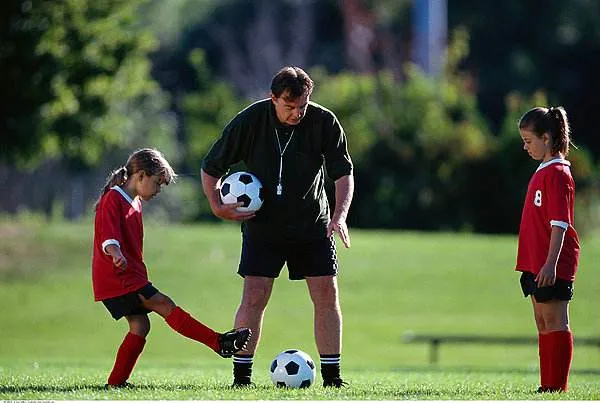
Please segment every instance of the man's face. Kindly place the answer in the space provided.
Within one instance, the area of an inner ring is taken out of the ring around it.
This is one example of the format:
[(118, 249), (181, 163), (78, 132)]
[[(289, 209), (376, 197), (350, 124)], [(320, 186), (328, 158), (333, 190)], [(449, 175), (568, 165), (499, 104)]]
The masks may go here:
[(277, 117), (282, 124), (294, 126), (298, 124), (304, 116), (308, 105), (310, 94), (304, 94), (293, 100), (289, 98), (289, 90), (284, 91), (279, 98), (271, 94), (271, 99), (274, 105)]

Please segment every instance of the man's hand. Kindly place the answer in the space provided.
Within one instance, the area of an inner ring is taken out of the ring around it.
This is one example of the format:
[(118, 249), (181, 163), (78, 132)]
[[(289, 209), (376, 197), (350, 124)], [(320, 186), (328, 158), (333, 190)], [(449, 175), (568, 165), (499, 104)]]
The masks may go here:
[(223, 204), (219, 203), (213, 210), (213, 213), (218, 217), (226, 220), (239, 221), (246, 221), (255, 217), (256, 212), (241, 212), (237, 211), (237, 207), (241, 207), (245, 204), (242, 202), (231, 204)]
[(242, 202), (231, 204), (222, 204), (219, 193), (220, 191), (220, 179), (207, 174), (203, 169), (201, 173), (203, 190), (209, 202), (212, 211), (214, 215), (222, 219), (234, 221), (245, 221), (255, 217), (255, 212), (240, 212), (236, 209), (243, 206)]
[(348, 248), (351, 246), (349, 232), (345, 220), (339, 219), (332, 219), (327, 228), (327, 237), (331, 237), (334, 232), (337, 233), (340, 238), (344, 244), (345, 247)]

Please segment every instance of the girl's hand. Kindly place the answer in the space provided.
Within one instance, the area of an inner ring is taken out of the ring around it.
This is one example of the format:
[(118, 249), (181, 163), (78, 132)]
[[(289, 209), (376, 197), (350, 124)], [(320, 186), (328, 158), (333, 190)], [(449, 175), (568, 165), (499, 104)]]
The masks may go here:
[(127, 266), (127, 261), (123, 254), (122, 254), (120, 250), (118, 252), (113, 255), (112, 254), (113, 264), (122, 270), (125, 270)]
[(218, 217), (226, 220), (239, 221), (245, 221), (251, 219), (255, 217), (255, 212), (241, 212), (237, 211), (237, 207), (241, 207), (245, 204), (242, 202), (237, 203), (229, 204), (221, 204), (214, 210), (214, 214)]
[(551, 286), (555, 284), (556, 276), (556, 269), (555, 265), (546, 263), (542, 267), (540, 271), (536, 277), (537, 286), (542, 287)]
[(127, 266), (127, 261), (122, 252), (119, 246), (114, 244), (110, 244), (106, 247), (105, 252), (111, 256), (113, 261), (114, 265), (122, 270), (125, 270)]

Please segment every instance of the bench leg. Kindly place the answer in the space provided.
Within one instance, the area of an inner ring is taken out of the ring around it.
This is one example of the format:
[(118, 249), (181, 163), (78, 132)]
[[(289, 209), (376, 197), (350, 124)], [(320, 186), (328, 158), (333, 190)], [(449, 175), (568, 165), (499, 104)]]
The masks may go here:
[(430, 364), (435, 365), (438, 363), (439, 355), (439, 348), (440, 340), (435, 339), (431, 341), (430, 356)]

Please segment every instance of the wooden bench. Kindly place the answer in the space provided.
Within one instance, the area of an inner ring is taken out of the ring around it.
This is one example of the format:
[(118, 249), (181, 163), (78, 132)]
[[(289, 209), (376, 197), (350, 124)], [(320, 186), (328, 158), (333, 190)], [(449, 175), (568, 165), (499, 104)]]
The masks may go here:
[[(480, 335), (444, 335), (422, 334), (415, 334), (411, 332), (407, 332), (403, 336), (404, 343), (430, 343), (430, 349), (429, 360), (430, 364), (436, 364), (439, 360), (439, 347), (442, 343), (449, 344), (482, 344), (505, 345), (528, 345), (533, 344), (537, 345), (538, 341), (538, 337), (508, 336)], [(600, 338), (582, 337), (574, 337), (574, 344), (579, 345), (595, 346), (600, 349)]]

